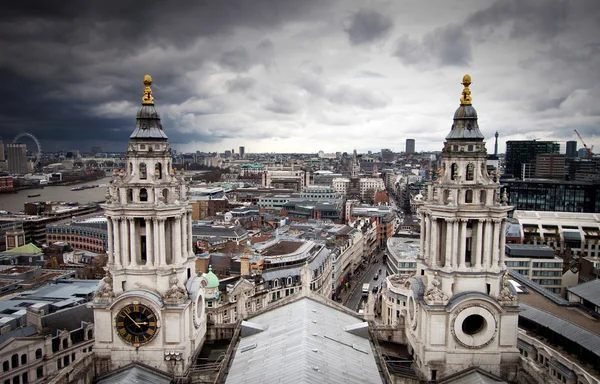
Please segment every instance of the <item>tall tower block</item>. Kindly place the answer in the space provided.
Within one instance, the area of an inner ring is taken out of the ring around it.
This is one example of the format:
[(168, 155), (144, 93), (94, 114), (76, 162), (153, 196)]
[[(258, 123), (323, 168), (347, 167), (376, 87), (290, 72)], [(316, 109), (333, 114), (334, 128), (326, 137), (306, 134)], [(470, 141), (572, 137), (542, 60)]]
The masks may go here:
[(186, 185), (183, 173), (171, 168), (171, 149), (155, 107), (151, 88), (152, 80), (147, 74), (144, 79), (145, 86), (142, 104), (137, 113), (136, 127), (130, 137), (127, 152), (127, 169), (115, 172), (106, 194), (106, 202), (103, 206), (108, 223), (108, 272), (95, 296), (93, 303), (96, 333), (94, 350), (99, 362), (111, 370), (139, 361), (166, 372), (182, 375), (192, 362), (203, 341), (206, 330), (203, 291), (206, 282), (194, 273), (194, 256), (192, 247), (191, 212), (186, 196)]
[(421, 375), (429, 380), (437, 380), (475, 365), (499, 377), (516, 369), (519, 358), (517, 344), (518, 300), (507, 280), (504, 259), (505, 233), (507, 214), (511, 209), (506, 203), (506, 198), (501, 196), (499, 183), (488, 175), (486, 168), (487, 154), (483, 135), (479, 129), (476, 110), (473, 108), (470, 89), (471, 77), (465, 74), (462, 83), (464, 87), (459, 107), (455, 112), (451, 131), (446, 137), (441, 157), (441, 168), (437, 171), (438, 176), (429, 186), (427, 200), (419, 210), (422, 218), (419, 256), (416, 277), (411, 279), (407, 315), (407, 337)]

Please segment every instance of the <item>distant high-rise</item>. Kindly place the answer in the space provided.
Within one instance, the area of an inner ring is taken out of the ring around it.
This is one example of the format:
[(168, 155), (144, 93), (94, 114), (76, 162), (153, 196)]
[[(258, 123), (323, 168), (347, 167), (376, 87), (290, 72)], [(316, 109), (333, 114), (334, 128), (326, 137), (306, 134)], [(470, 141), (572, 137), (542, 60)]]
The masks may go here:
[(389, 149), (382, 149), (381, 152), (381, 157), (383, 162), (393, 162), (395, 159), (395, 155), (393, 151)]
[(573, 158), (577, 157), (577, 142), (575, 141), (567, 141), (566, 144), (566, 157), (569, 158)]
[(93, 154), (97, 154), (102, 152), (101, 147), (99, 146), (92, 146), (91, 153)]
[(244, 146), (240, 146), (239, 149), (239, 158), (242, 159), (244, 158), (245, 154), (245, 148)]
[(524, 141), (507, 141), (506, 146), (505, 169), (505, 174), (510, 174), (517, 178), (531, 177), (535, 173), (536, 159), (537, 155), (545, 153), (554, 153), (559, 154), (560, 146), (557, 142), (546, 141), (526, 140)]
[(27, 159), (26, 148), (26, 144), (20, 144), (9, 143), (7, 146), (8, 167), (8, 171), (13, 174), (24, 174), (28, 173)]
[(408, 154), (413, 154), (415, 151), (415, 140), (413, 139), (406, 139), (406, 144), (405, 153)]
[(497, 156), (498, 154), (498, 140), (499, 134), (497, 131), (495, 134), (495, 139), (494, 152), (494, 156)]
[(1, 136), (0, 138), (0, 161), (4, 161), (5, 159), (4, 146)]

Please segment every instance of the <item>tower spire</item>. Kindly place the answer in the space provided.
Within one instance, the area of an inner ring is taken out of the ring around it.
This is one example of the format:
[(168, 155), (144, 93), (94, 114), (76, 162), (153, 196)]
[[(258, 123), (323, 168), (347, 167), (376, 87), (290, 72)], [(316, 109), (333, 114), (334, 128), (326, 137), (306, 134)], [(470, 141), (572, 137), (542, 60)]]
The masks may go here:
[(471, 83), (471, 79), (470, 75), (466, 74), (465, 73), (462, 80), (462, 84), (464, 88), (462, 92), (462, 96), (460, 100), (462, 106), (463, 105), (471, 105), (472, 103), (472, 99), (470, 95), (471, 93), (469, 87)]
[(144, 92), (144, 96), (142, 98), (142, 104), (149, 105), (150, 105), (154, 104), (154, 100), (150, 86), (152, 83), (152, 79), (150, 75), (146, 74), (143, 79), (143, 82), (145, 86)]

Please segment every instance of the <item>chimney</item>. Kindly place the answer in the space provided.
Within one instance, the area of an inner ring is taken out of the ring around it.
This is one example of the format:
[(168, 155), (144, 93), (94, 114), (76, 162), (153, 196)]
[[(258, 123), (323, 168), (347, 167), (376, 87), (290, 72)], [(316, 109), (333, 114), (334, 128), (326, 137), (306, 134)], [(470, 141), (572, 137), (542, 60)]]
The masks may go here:
[(243, 254), (240, 258), (240, 275), (243, 276), (249, 276), (250, 274), (249, 256), (247, 254)]
[(201, 254), (203, 255), (198, 255), (196, 260), (195, 267), (196, 272), (208, 273), (208, 267), (210, 259), (210, 258), (209, 254)]
[(29, 307), (27, 309), (26, 320), (27, 318), (27, 324), (35, 327), (38, 333), (41, 331), (43, 327), (42, 324), (42, 320), (44, 315), (44, 311), (45, 310), (37, 308)]

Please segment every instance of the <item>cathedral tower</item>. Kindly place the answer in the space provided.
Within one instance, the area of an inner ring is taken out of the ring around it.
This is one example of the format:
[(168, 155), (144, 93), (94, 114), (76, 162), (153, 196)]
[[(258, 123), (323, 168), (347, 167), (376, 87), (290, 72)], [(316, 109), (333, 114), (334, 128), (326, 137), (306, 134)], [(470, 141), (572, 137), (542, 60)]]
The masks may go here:
[(483, 135), (479, 129), (476, 112), (471, 103), (470, 76), (465, 74), (462, 83), (464, 87), (459, 107), (455, 113), (451, 131), (446, 137), (441, 156), (441, 165), (436, 178), (429, 187), (427, 201), (419, 210), (421, 217), (420, 253), (416, 277), (409, 280), (411, 294), (408, 300), (407, 337), (414, 354), (417, 368), (426, 379), (435, 380), (470, 367), (476, 366), (498, 376), (513, 369), (518, 358), (517, 339), (518, 301), (507, 280), (504, 259), (506, 218), (512, 207), (507, 206), (505, 197), (500, 197), (500, 184), (488, 175), (486, 167), (487, 155)]
[(95, 354), (104, 364), (103, 369), (111, 370), (135, 362), (140, 362), (174, 374), (181, 374), (189, 367), (201, 345), (206, 331), (203, 292), (205, 281), (194, 273), (191, 210), (186, 199), (186, 185), (183, 173), (171, 168), (172, 155), (169, 143), (154, 105), (150, 75), (143, 78), (145, 87), (142, 104), (137, 113), (136, 127), (130, 137), (127, 152), (127, 169), (114, 172), (103, 206), (108, 226), (108, 270), (92, 304), (96, 324)]

